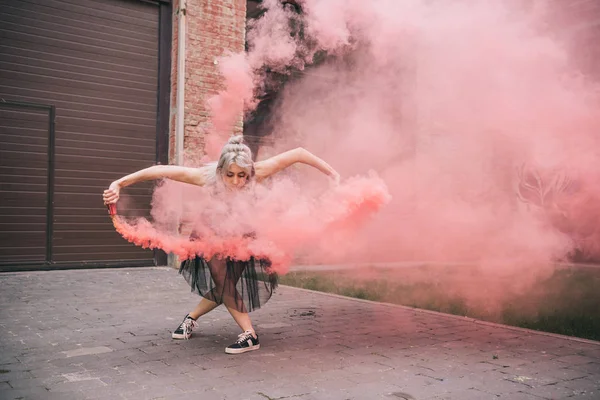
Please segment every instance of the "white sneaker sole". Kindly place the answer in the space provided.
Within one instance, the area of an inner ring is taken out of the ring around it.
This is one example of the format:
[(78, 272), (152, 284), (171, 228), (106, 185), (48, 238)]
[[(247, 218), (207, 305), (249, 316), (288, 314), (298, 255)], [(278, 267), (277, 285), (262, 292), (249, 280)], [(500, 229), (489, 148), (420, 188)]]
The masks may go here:
[(244, 348), (234, 349), (226, 348), (225, 351), (228, 354), (239, 354), (255, 350), (257, 350), (260, 348), (260, 344), (257, 344), (257, 345)]
[(188, 339), (192, 336), (191, 334), (186, 337), (186, 335), (182, 334), (178, 334), (172, 333), (172, 338), (175, 339), (180, 340), (184, 340)]

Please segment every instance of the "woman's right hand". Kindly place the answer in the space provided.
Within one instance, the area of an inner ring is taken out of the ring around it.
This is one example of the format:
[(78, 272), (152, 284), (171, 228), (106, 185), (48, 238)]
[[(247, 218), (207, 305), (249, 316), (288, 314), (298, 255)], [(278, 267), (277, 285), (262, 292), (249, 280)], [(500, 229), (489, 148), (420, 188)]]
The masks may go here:
[(120, 185), (115, 181), (110, 185), (108, 189), (103, 192), (103, 200), (105, 205), (112, 204), (116, 203), (119, 199), (120, 191)]

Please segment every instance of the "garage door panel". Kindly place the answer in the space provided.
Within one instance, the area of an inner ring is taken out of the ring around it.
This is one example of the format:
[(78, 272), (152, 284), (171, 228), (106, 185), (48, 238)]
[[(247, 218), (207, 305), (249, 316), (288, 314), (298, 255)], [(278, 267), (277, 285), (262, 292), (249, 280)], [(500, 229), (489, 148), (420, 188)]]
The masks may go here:
[(11, 10), (11, 14), (16, 15), (18, 10), (22, 10), (26, 15), (31, 13), (42, 14), (50, 18), (57, 17), (63, 25), (75, 24), (77, 26), (76, 22), (88, 23), (103, 31), (107, 29), (115, 30), (115, 33), (137, 35), (141, 38), (154, 36), (156, 32), (154, 26), (143, 27), (116, 21), (107, 21), (106, 14), (104, 16), (92, 13), (87, 13), (83, 19), (81, 13), (74, 10), (65, 3), (61, 4), (55, 0), (51, 2), (47, 0), (3, 0)]
[(61, 157), (72, 157), (75, 162), (79, 162), (84, 158), (92, 159), (103, 158), (107, 159), (112, 163), (116, 162), (120, 164), (120, 161), (114, 161), (117, 160), (124, 160), (135, 161), (138, 166), (140, 162), (144, 165), (152, 165), (155, 159), (154, 155), (147, 153), (129, 153), (124, 151), (120, 151), (118, 146), (107, 147), (104, 149), (94, 149), (93, 146), (85, 146), (84, 143), (78, 142), (70, 142), (69, 145), (74, 145), (61, 147)]
[[(32, 136), (30, 137), (48, 138), (48, 127), (43, 127), (38, 125), (32, 124), (32, 122), (24, 119), (20, 119), (2, 118), (0, 121), (0, 128), (2, 133)], [(14, 101), (14, 99), (10, 99), (9, 101)]]
[[(90, 246), (91, 249), (96, 243), (106, 245), (109, 247), (122, 244), (125, 240), (118, 233), (113, 230), (98, 230), (83, 229), (75, 231), (56, 231), (53, 240), (53, 248), (56, 254), (60, 254), (60, 248), (66, 249), (70, 246)], [(110, 249), (107, 249), (107, 253), (110, 253)]]
[(41, 191), (47, 191), (47, 177), (45, 176), (12, 175), (0, 175), (0, 191), (5, 191), (12, 190), (17, 188), (21, 191), (25, 191), (26, 188), (37, 188)]
[(154, 113), (148, 110), (148, 106), (141, 106), (126, 102), (118, 102), (114, 99), (103, 99), (96, 97), (76, 96), (71, 93), (57, 92), (48, 92), (36, 90), (31, 90), (20, 87), (5, 87), (5, 92), (9, 98), (13, 101), (32, 102), (44, 104), (51, 102), (56, 107), (61, 109), (81, 111), (88, 111), (92, 110), (97, 113), (104, 114), (148, 119), (152, 117)]
[(112, 157), (108, 154), (104, 157), (90, 157), (56, 154), (56, 163), (62, 170), (61, 175), (71, 176), (69, 173), (70, 170), (78, 170), (81, 168), (86, 168), (87, 170), (98, 171), (104, 170), (108, 172), (115, 170), (117, 165), (122, 170), (134, 172), (136, 170), (145, 168), (150, 166), (152, 163), (139, 160), (132, 160), (124, 158)]
[(21, 262), (42, 262), (46, 259), (47, 227), (47, 208), (48, 198), (47, 191), (48, 161), (49, 113), (48, 109), (40, 109), (27, 106), (0, 103), (0, 264), (6, 261)]
[[(9, 121), (5, 120), (0, 122), (0, 134), (1, 136), (0, 140), (4, 142), (21, 143), (26, 142), (24, 143), (30, 142), (34, 144), (47, 143), (48, 137), (48, 129), (28, 127), (26, 122), (19, 124), (20, 121), (12, 120), (8, 126)], [(21, 125), (23, 126), (16, 126)]]
[(7, 231), (0, 231), (0, 243), (2, 243), (1, 247), (5, 250), (5, 254), (9, 254), (10, 248), (32, 248), (33, 252), (35, 247), (36, 249), (45, 248), (46, 238), (45, 230), (33, 229), (34, 230), (16, 232), (11, 230)]
[(44, 262), (45, 257), (43, 253), (39, 253), (30, 251), (26, 254), (20, 255), (15, 255), (11, 253), (4, 254), (0, 255), (0, 264), (4, 264), (13, 265), (16, 263), (34, 263), (36, 264)]
[(40, 75), (24, 72), (17, 70), (4, 70), (2, 76), (3, 82), (9, 83), (19, 81), (31, 82), (38, 84), (30, 86), (39, 88), (44, 87), (50, 88), (54, 91), (60, 90), (64, 91), (74, 87), (76, 92), (81, 93), (95, 94), (100, 97), (111, 98), (110, 95), (115, 96), (122, 101), (127, 101), (136, 99), (140, 102), (144, 102), (144, 104), (154, 104), (156, 100), (153, 97), (153, 89), (148, 89), (132, 88), (77, 80), (70, 78), (63, 78), (59, 76), (49, 75)]
[(26, 122), (31, 128), (47, 128), (48, 117), (47, 113), (41, 113), (35, 109), (30, 109), (19, 107), (0, 107), (0, 121), (2, 121), (8, 125), (12, 124), (13, 122), (22, 121)]
[(111, 50), (110, 48), (101, 46), (89, 46), (83, 40), (79, 42), (73, 42), (52, 37), (39, 36), (50, 32), (39, 30), (32, 30), (33, 33), (9, 30), (9, 28), (16, 28), (10, 24), (4, 24), (0, 26), (0, 39), (5, 40), (18, 40), (22, 42), (25, 47), (30, 43), (35, 43), (47, 48), (50, 51), (60, 51), (59, 49), (66, 48), (75, 52), (86, 53), (86, 57), (109, 57), (119, 64), (129, 63), (130, 62), (135, 66), (145, 68), (151, 68), (152, 65), (157, 62), (157, 59), (140, 49), (133, 54), (125, 50)]
[[(155, 130), (155, 126), (149, 125), (150, 120), (146, 117), (136, 117), (124, 115), (120, 115), (107, 112), (103, 113), (94, 111), (96, 110), (91, 106), (79, 110), (75, 109), (63, 108), (63, 111), (61, 115), (61, 121), (68, 119), (72, 119), (77, 121), (81, 120), (82, 115), (88, 120), (96, 122), (100, 127), (104, 127), (108, 129), (114, 129), (118, 128), (125, 129), (144, 129), (147, 138), (148, 131), (152, 132)], [(88, 123), (86, 120), (84, 123)]]
[[(0, 26), (0, 42), (4, 46), (9, 46), (19, 48), (24, 47), (44, 53), (52, 52), (57, 53), (61, 53), (64, 51), (67, 56), (74, 57), (81, 56), (90, 59), (99, 59), (99, 66), (103, 63), (110, 63), (114, 65), (116, 71), (116, 67), (124, 67), (124, 73), (132, 73), (133, 70), (143, 70), (143, 73), (157, 73), (156, 58), (141, 50), (135, 54), (129, 54), (123, 51), (113, 51), (109, 48), (99, 47), (90, 47), (85, 45), (85, 43), (74, 43), (62, 40), (38, 36), (26, 33), (7, 30)], [(31, 61), (35, 62), (36, 58)]]
[[(15, 128), (7, 126), (0, 126), (0, 146), (20, 145), (19, 146), (30, 144), (33, 146), (42, 146), (47, 150), (48, 137), (48, 132), (41, 129), (37, 130), (22, 128)], [(33, 133), (33, 135), (29, 135), (29, 133)]]
[(8, 232), (16, 234), (26, 233), (30, 232), (43, 233), (45, 236), (46, 226), (46, 222), (45, 220), (40, 223), (32, 222), (28, 222), (18, 221), (13, 223), (5, 222), (4, 218), (2, 218), (2, 222), (0, 222), (0, 231), (4, 232)]
[[(115, 231), (101, 197), (102, 191), (115, 179), (156, 163), (156, 144), (158, 72), (158, 5), (132, 0), (4, 0), (0, 24), (0, 97), (13, 101), (55, 106), (54, 143), (54, 169), (52, 235), (52, 261), (83, 263), (101, 260), (107, 261), (137, 260), (144, 264), (152, 263), (154, 252), (130, 245)], [(10, 234), (38, 251), (34, 258), (45, 260), (47, 238), (45, 234), (48, 197), (48, 116), (7, 113), (0, 109), (0, 215), (4, 211), (7, 218), (0, 222), (0, 236)], [(127, 215), (147, 215), (154, 182), (149, 182), (122, 192), (127, 200)], [(11, 259), (18, 261), (27, 255), (17, 246), (13, 246), (16, 250), (0, 256), (1, 264)]]
[(132, 11), (128, 12), (124, 12), (122, 7), (119, 7), (115, 1), (102, 3), (83, 0), (66, 1), (50, 0), (23, 0), (29, 3), (46, 6), (57, 11), (59, 15), (63, 12), (71, 12), (75, 14), (77, 19), (96, 17), (100, 20), (105, 21), (106, 27), (119, 26), (128, 26), (132, 29), (147, 29), (147, 32), (154, 32), (156, 28), (156, 20), (157, 16), (151, 18), (147, 15), (153, 7), (147, 4), (142, 4), (143, 8), (138, 4), (138, 10), (148, 10), (148, 12)]
[[(126, 103), (132, 107), (136, 107), (147, 111), (156, 105), (156, 99), (148, 95), (140, 97), (140, 94), (128, 94), (122, 91), (113, 95), (109, 92), (104, 92), (92, 89), (86, 89), (76, 84), (75, 85), (66, 81), (59, 81), (46, 78), (32, 77), (29, 75), (20, 75), (21, 79), (31, 77), (31, 80), (24, 80), (16, 85), (16, 81), (19, 77), (10, 72), (0, 75), (0, 87), (6, 87), (10, 89), (16, 89), (21, 88), (25, 90), (38, 90), (50, 93), (69, 93), (72, 97), (74, 102), (78, 102), (80, 96), (86, 96), (89, 98), (95, 98), (101, 101), (113, 101), (115, 105)], [(8, 100), (15, 100), (8, 95)]]
[[(69, 221), (71, 217), (75, 218), (79, 218), (80, 221), (83, 220), (89, 216), (91, 221), (93, 222), (97, 221), (99, 217), (104, 218), (105, 222), (111, 224), (107, 209), (103, 206), (102, 208), (96, 207), (63, 207), (58, 203), (56, 208), (55, 206), (55, 219), (59, 222), (65, 221)], [(143, 211), (148, 212), (147, 208), (143, 208), (135, 211)]]
[(26, 58), (39, 63), (46, 63), (55, 62), (67, 65), (71, 68), (77, 68), (86, 67), (93, 71), (99, 70), (122, 74), (128, 77), (138, 76), (138, 80), (146, 81), (148, 76), (155, 71), (155, 67), (144, 62), (139, 65), (133, 65), (125, 60), (115, 58), (110, 55), (103, 56), (101, 59), (81, 58), (80, 53), (75, 50), (61, 49), (61, 53), (48, 53), (48, 47), (38, 43), (23, 42), (19, 38), (15, 39), (5, 38), (0, 44), (1, 54), (4, 59), (8, 59), (12, 56), (16, 56)]
[[(91, 185), (90, 182), (85, 182), (80, 185), (62, 185), (57, 183), (55, 186), (55, 193), (60, 194), (83, 194), (87, 195), (91, 194), (101, 196), (102, 192), (108, 187), (105, 185)], [(146, 198), (151, 196), (151, 191), (148, 189), (144, 189), (136, 186), (134, 187), (128, 187), (122, 192), (128, 196), (142, 196)]]
[(104, 222), (83, 222), (80, 218), (80, 221), (66, 223), (55, 221), (54, 228), (57, 233), (62, 235), (68, 232), (82, 232), (86, 231), (101, 232), (107, 232), (111, 233), (114, 232), (114, 228), (111, 222), (105, 222), (109, 220), (108, 216)]
[[(106, 262), (115, 260), (118, 261), (130, 261), (136, 265), (149, 266), (154, 265), (153, 258), (153, 252), (146, 250), (138, 249), (134, 249), (130, 252), (120, 252), (98, 253), (93, 253), (94, 247), (92, 246), (86, 254), (86, 262)], [(80, 260), (83, 255), (75, 253), (77, 254), (66, 253), (62, 250), (55, 258), (57, 262), (76, 262)]]
[(72, 179), (70, 178), (82, 179), (91, 178), (100, 180), (105, 178), (105, 182), (109, 183), (120, 177), (121, 177), (136, 171), (135, 169), (130, 169), (117, 165), (115, 165), (109, 168), (103, 168), (93, 165), (84, 165), (77, 169), (68, 170), (68, 174), (62, 173), (55, 178), (56, 182), (62, 182), (62, 179)]
[[(15, 157), (9, 157), (5, 155), (0, 158), (0, 169), (6, 169), (16, 171), (20, 171), (23, 164), (30, 168), (39, 170), (46, 169), (48, 164), (46, 160), (42, 161), (29, 157), (26, 160)], [(45, 172), (45, 173), (47, 177), (47, 172)]]
[[(86, 135), (69, 135), (63, 134), (61, 139), (57, 139), (57, 145), (64, 149), (81, 150), (94, 150), (106, 154), (106, 152), (113, 153), (116, 155), (125, 154), (140, 154), (141, 159), (148, 160), (148, 153), (153, 150), (153, 146), (144, 145), (132, 141), (132, 144), (115, 143), (110, 137), (104, 138), (106, 137), (91, 136), (90, 140), (86, 140)], [(152, 158), (151, 162), (154, 162), (154, 158)], [(68, 135), (69, 139), (65, 139)]]
[(59, 130), (66, 129), (70, 131), (79, 130), (85, 133), (94, 132), (103, 133), (111, 136), (126, 135), (131, 135), (147, 141), (152, 141), (150, 134), (155, 133), (148, 121), (144, 124), (124, 122), (116, 122), (104, 119), (97, 119), (89, 118), (86, 113), (81, 113), (80, 117), (70, 117), (68, 112), (65, 112), (66, 115), (57, 118), (57, 125), (60, 124)]
[(29, 212), (28, 215), (17, 215), (13, 214), (7, 215), (3, 214), (0, 210), (0, 221), (5, 224), (36, 224), (39, 226), (44, 226), (44, 231), (47, 218), (45, 214), (41, 215), (33, 215)]
[(47, 179), (47, 163), (41, 168), (36, 168), (32, 167), (26, 163), (26, 167), (14, 168), (1, 165), (1, 159), (0, 161), (0, 176), (7, 179), (3, 180), (6, 182), (16, 180), (17, 178), (13, 179), (13, 177), (25, 176), (32, 177), (42, 178)]
[(21, 207), (28, 208), (30, 207), (45, 208), (47, 201), (47, 195), (45, 191), (39, 192), (28, 191), (16, 192), (12, 192), (0, 191), (0, 203), (4, 207), (14, 207), (12, 208)]
[(17, 182), (0, 182), (0, 192), (14, 192), (29, 193), (30, 191), (45, 192), (47, 191), (47, 182), (39, 183), (35, 183), (31, 182), (36, 178), (30, 179), (21, 179)]
[(0, 166), (18, 169), (21, 167), (40, 168), (47, 168), (48, 163), (47, 160), (47, 153), (42, 153), (28, 152), (27, 154), (23, 154), (16, 152), (4, 151), (0, 156)]
[(136, 89), (145, 90), (151, 92), (155, 91), (156, 87), (156, 82), (138, 82), (134, 80), (126, 79), (122, 76), (117, 77), (113, 74), (111, 75), (106, 73), (99, 75), (92, 75), (75, 72), (60, 65), (52, 65), (42, 66), (37, 63), (33, 64), (23, 63), (7, 60), (0, 60), (0, 69), (4, 71), (11, 71), (35, 75), (43, 77), (46, 76), (71, 82), (75, 81), (92, 83), (104, 86), (108, 85)]
[(130, 127), (116, 124), (108, 125), (92, 124), (84, 119), (63, 119), (60, 123), (60, 129), (61, 135), (58, 139), (69, 139), (74, 140), (78, 138), (76, 135), (87, 135), (83, 140), (91, 139), (106, 142), (115, 143), (115, 145), (121, 144), (137, 145), (144, 146), (148, 151), (155, 144), (155, 140), (150, 136), (151, 130), (147, 128), (143, 129), (133, 129)]
[[(60, 223), (66, 226), (71, 224), (75, 224), (84, 223), (92, 225), (101, 224), (106, 224), (109, 219), (108, 213), (104, 212), (102, 215), (61, 215), (59, 219)], [(59, 229), (64, 229), (63, 227), (59, 227)]]
[[(55, 180), (55, 187), (58, 192), (64, 191), (63, 188), (77, 186), (87, 186), (103, 190), (111, 183), (122, 176), (113, 176), (107, 179), (103, 178), (84, 177), (80, 178), (70, 177), (60, 177)], [(154, 181), (140, 182), (122, 189), (120, 190), (124, 194), (132, 193), (141, 194), (151, 194), (156, 184)]]
[[(100, 18), (92, 17), (83, 21), (77, 14), (67, 11), (61, 12), (61, 16), (57, 16), (53, 10), (43, 6), (14, 0), (4, 0), (2, 20), (7, 22), (18, 23), (22, 21), (27, 21), (40, 27), (46, 29), (58, 30), (72, 34), (78, 34), (90, 37), (110, 39), (110, 34), (106, 33), (108, 27), (105, 22)], [(123, 42), (132, 45), (145, 45), (151, 51), (156, 40), (151, 30), (146, 33), (135, 30), (121, 28)], [(113, 32), (119, 28), (113, 26), (109, 28)]]
[(5, 205), (0, 203), (0, 215), (11, 215), (20, 218), (27, 216), (38, 217), (45, 217), (47, 213), (46, 207), (33, 207), (29, 208), (24, 206), (16, 207), (8, 207)]
[(23, 261), (29, 261), (38, 260), (43, 261), (45, 256), (45, 246), (43, 243), (41, 246), (35, 247), (12, 247), (0, 246), (0, 262), (5, 261), (10, 261), (14, 260)]
[[(75, 193), (55, 192), (55, 203), (59, 205), (69, 204), (69, 206), (80, 208), (104, 207), (102, 200), (102, 193), (98, 193), (92, 191), (84, 194), (80, 193), (74, 194)], [(150, 195), (144, 195), (128, 194), (129, 201), (136, 205), (141, 205), (148, 202), (150, 199)], [(59, 216), (59, 211), (55, 210), (55, 216)]]
[[(134, 17), (140, 20), (151, 21), (153, 24), (142, 24), (149, 26), (154, 27), (158, 16), (154, 11), (154, 7), (147, 2), (136, 3), (136, 2), (129, 0), (122, 1), (112, 6), (107, 6), (106, 2), (102, 0), (63, 0), (64, 2), (78, 5), (82, 5), (90, 9), (114, 13), (116, 9), (120, 15), (125, 15)], [(137, 26), (137, 24), (128, 19), (128, 23), (132, 23)]]
[(17, 143), (5, 141), (4, 135), (0, 140), (0, 154), (4, 154), (3, 152), (19, 153), (23, 156), (27, 157), (29, 153), (42, 154), (47, 154), (48, 149), (46, 140), (44, 144), (36, 144), (32, 141), (28, 143), (23, 141), (21, 143)]
[[(55, 181), (57, 185), (66, 184), (70, 184), (75, 181), (87, 180), (101, 186), (108, 184), (119, 178), (136, 171), (116, 168), (114, 171), (108, 171), (105, 169), (94, 170), (88, 169), (71, 170), (68, 175), (62, 174), (56, 177)], [(137, 186), (145, 183), (140, 183), (135, 185)], [(84, 166), (84, 168), (89, 168), (89, 166)]]
[[(56, 248), (60, 253), (79, 254), (87, 254), (92, 252), (97, 254), (101, 252), (110, 252), (111, 254), (124, 253), (128, 253), (130, 254), (135, 253), (139, 255), (139, 248), (133, 244), (132, 244), (122, 239), (122, 243), (109, 246), (93, 244), (91, 246), (88, 244), (80, 246), (56, 246)], [(143, 249), (142, 251), (144, 254), (145, 252)]]

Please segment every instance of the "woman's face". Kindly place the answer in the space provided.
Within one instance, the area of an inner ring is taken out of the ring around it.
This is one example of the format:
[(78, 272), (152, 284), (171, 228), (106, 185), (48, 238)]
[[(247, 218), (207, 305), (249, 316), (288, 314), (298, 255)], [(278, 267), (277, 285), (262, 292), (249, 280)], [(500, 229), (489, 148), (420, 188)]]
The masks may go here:
[(248, 175), (245, 170), (240, 167), (236, 164), (232, 163), (229, 167), (227, 171), (223, 175), (223, 181), (228, 188), (233, 189), (240, 189), (247, 183), (248, 179)]

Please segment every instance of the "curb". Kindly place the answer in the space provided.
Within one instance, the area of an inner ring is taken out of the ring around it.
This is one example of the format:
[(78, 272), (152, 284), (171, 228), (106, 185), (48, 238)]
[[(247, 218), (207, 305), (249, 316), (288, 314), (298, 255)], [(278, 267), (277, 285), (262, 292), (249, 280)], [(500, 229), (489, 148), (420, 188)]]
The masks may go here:
[(462, 317), (457, 315), (449, 314), (428, 310), (410, 307), (396, 304), (349, 297), (331, 293), (317, 291), (285, 285), (280, 286), (295, 290), (347, 300), (375, 305), (380, 305), (393, 308), (397, 308), (418, 313), (427, 314), (457, 320), (471, 322), (475, 324), (492, 327), (506, 329), (533, 335), (540, 335), (560, 339), (576, 342), (600, 346), (600, 341), (575, 337), (553, 333), (540, 331), (485, 321), (469, 317)]

